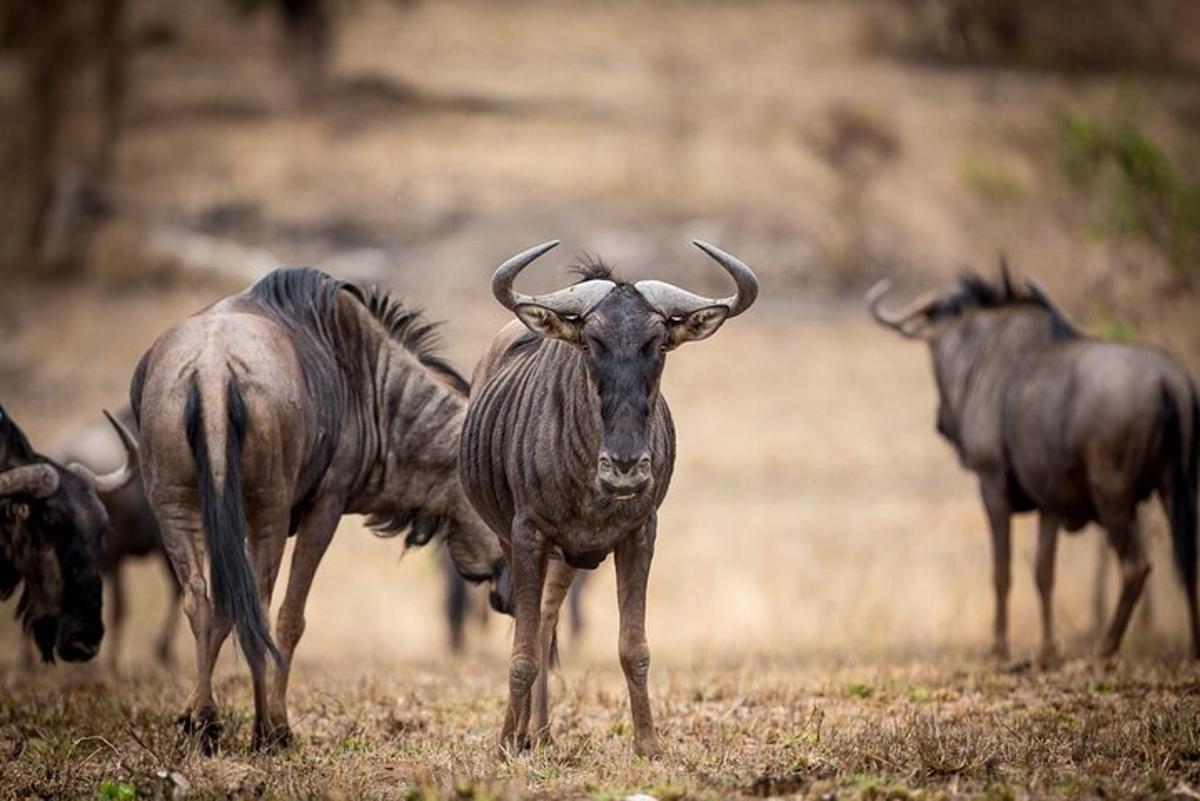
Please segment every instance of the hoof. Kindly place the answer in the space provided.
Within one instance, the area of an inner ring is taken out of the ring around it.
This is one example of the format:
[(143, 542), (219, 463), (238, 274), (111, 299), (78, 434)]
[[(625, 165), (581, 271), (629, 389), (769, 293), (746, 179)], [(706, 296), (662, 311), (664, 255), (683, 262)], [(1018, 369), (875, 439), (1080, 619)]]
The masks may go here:
[(260, 728), (256, 727), (252, 743), (252, 749), (257, 752), (264, 752), (273, 753), (287, 749), (293, 744), (293, 738), (290, 729), (286, 724), (271, 726), (267, 726)]
[(527, 734), (518, 736), (509, 736), (502, 739), (500, 745), (500, 751), (502, 758), (509, 759), (521, 753), (529, 751), (532, 746), (532, 740)]
[(215, 710), (205, 710), (195, 714), (186, 712), (178, 718), (178, 722), (182, 727), (184, 734), (198, 739), (202, 751), (205, 756), (213, 756), (220, 750), (220, 741), (223, 728), (217, 717)]
[(1056, 648), (1043, 648), (1039, 654), (1037, 661), (1038, 668), (1044, 671), (1050, 671), (1055, 670), (1061, 666), (1062, 660)]
[(1120, 641), (1115, 642), (1105, 639), (1096, 651), (1096, 658), (1102, 662), (1110, 661), (1114, 659), (1119, 649)]
[(641, 738), (635, 738), (634, 747), (634, 753), (638, 756), (649, 759), (654, 759), (660, 757), (663, 752), (662, 747), (657, 735), (653, 735)]

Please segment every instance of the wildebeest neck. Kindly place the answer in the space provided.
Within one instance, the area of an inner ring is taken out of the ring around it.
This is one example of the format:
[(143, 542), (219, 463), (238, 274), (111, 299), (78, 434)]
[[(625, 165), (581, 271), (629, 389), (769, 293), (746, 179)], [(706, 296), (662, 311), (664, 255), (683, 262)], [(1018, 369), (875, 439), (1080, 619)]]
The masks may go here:
[(999, 442), (1000, 409), (1002, 394), (1018, 375), (1027, 369), (1044, 352), (1064, 339), (1062, 329), (1047, 311), (1036, 306), (1027, 306), (972, 310), (947, 323), (930, 345), (939, 399), (937, 430), (953, 443), (964, 461), (971, 461), (971, 443), (966, 440)]

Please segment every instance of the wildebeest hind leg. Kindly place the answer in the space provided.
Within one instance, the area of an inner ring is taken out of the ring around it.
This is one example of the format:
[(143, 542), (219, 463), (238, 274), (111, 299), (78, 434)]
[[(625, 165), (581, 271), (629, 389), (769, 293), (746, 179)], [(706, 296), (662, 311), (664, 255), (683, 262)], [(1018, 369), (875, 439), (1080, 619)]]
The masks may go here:
[(181, 595), (179, 585), (171, 569), (170, 562), (166, 560), (170, 596), (167, 605), (167, 612), (157, 639), (155, 652), (157, 660), (161, 665), (168, 666), (173, 663), (172, 645), (177, 626), (180, 609)]
[(179, 718), (186, 732), (198, 736), (203, 751), (211, 756), (219, 746), (221, 727), (212, 693), (211, 678), (220, 644), (228, 634), (229, 624), (223, 624), (224, 634), (219, 636), (208, 594), (205, 572), (198, 556), (203, 539), (197, 510), (163, 514), (155, 503), (163, 536), (163, 543), (181, 589), (183, 609), (188, 618), (195, 642), (196, 682), (186, 710)]
[(549, 708), (549, 674), (555, 660), (556, 642), (556, 631), (560, 609), (574, 580), (576, 570), (560, 560), (552, 559), (548, 561), (544, 592), (542, 599), (539, 635), (541, 655), (540, 667), (533, 691), (531, 730), (536, 742), (546, 743), (550, 742)]
[(634, 725), (634, 750), (639, 756), (654, 757), (662, 751), (652, 717), (647, 689), (650, 654), (645, 634), (645, 606), (648, 577), (656, 535), (656, 516), (650, 516), (642, 530), (628, 536), (616, 545), (615, 554), (620, 625), (619, 657), (627, 682)]
[(342, 507), (332, 501), (320, 501), (299, 524), (284, 600), (278, 614), (276, 628), (276, 639), (281, 658), (281, 665), (275, 673), (269, 701), (269, 720), (278, 736), (290, 737), (287, 707), (287, 687), (294, 653), (305, 627), (304, 612), (307, 598), (317, 569), (335, 532)]
[[(288, 513), (286, 506), (262, 510), (258, 515), (250, 536), (252, 564), (261, 605), (265, 615), (269, 614), (270, 605), (287, 538)], [(253, 744), (255, 750), (290, 746), (291, 736), (285, 720), (280, 726), (272, 717), (268, 697), (268, 672), (273, 664), (268, 658), (256, 670), (251, 666), (255, 707), (255, 726)]]
[(544, 536), (530, 523), (517, 518), (512, 526), (512, 573), (515, 627), (513, 647), (509, 670), (510, 699), (501, 736), (501, 750), (513, 753), (526, 749), (530, 744), (528, 733), (532, 687), (537, 677), (540, 665), (539, 629), (541, 600), (547, 560), (547, 550)]
[(1042, 643), (1039, 662), (1044, 667), (1054, 666), (1058, 660), (1055, 638), (1053, 610), (1053, 592), (1055, 573), (1055, 562), (1059, 524), (1057, 518), (1043, 511), (1039, 518), (1039, 529), (1035, 576), (1040, 602), (1042, 626)]
[(1099, 655), (1104, 658), (1111, 657), (1119, 648), (1133, 610), (1141, 594), (1150, 570), (1136, 522), (1136, 517), (1115, 517), (1104, 522), (1110, 543), (1116, 552), (1120, 563), (1121, 585), (1117, 606), (1108, 629), (1100, 646)]

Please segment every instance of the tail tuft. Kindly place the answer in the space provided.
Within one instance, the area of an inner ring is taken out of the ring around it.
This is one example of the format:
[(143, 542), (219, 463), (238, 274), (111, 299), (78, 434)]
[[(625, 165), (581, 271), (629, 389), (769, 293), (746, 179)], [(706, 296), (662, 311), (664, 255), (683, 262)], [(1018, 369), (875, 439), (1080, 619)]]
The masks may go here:
[(1170, 524), (1173, 552), (1180, 577), (1190, 592), (1195, 588), (1197, 577), (1197, 485), (1200, 457), (1200, 404), (1194, 395), (1192, 399), (1190, 441), (1186, 442), (1181, 411), (1172, 398), (1167, 395), (1164, 399), (1164, 439), (1168, 471), (1166, 505)]

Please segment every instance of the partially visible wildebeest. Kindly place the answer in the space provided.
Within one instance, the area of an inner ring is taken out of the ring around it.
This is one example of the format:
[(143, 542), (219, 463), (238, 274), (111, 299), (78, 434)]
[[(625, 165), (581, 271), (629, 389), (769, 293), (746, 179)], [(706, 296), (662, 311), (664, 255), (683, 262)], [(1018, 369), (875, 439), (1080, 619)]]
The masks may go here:
[[(171, 645), (179, 615), (180, 591), (163, 546), (158, 526), (140, 480), (135, 480), (122, 490), (102, 497), (109, 521), (103, 540), (101, 570), (110, 587), (112, 605), (105, 645), (108, 660), (114, 672), (119, 666), (121, 638), (126, 610), (126, 598), (122, 572), (122, 564), (130, 558), (152, 556), (161, 560), (166, 572), (170, 593), (165, 618), (155, 645), (155, 653), (160, 663), (167, 664), (171, 661)], [(71, 433), (50, 451), (60, 463), (78, 462), (87, 465), (94, 470), (111, 469), (124, 457), (120, 442), (114, 439), (108, 424), (97, 422)], [(137, 432), (132, 410), (126, 406), (114, 415), (122, 425)]]
[(102, 618), (101, 540), (108, 518), (97, 494), (117, 492), (133, 479), (137, 464), (137, 444), (133, 436), (109, 416), (128, 452), (127, 462), (113, 472), (99, 475), (77, 464), (67, 469), (33, 449), (23, 432), (0, 406), (0, 600), (7, 600), (19, 585), (24, 585), (17, 611), (26, 634), (32, 636), (44, 661), (53, 662), (55, 653), (65, 661), (85, 661), (95, 656), (104, 633)]
[(509, 676), (510, 697), (500, 747), (513, 752), (530, 746), (531, 704), (535, 737), (549, 737), (547, 682), (559, 608), (577, 569), (593, 569), (615, 552), (620, 621), (619, 653), (631, 700), (636, 753), (653, 756), (660, 750), (647, 695), (649, 656), (644, 627), (646, 587), (656, 534), (656, 511), (666, 495), (674, 464), (675, 436), (670, 413), (658, 387), (667, 352), (681, 344), (711, 336), (726, 319), (746, 311), (757, 297), (757, 281), (748, 266), (710, 245), (695, 243), (733, 276), (737, 294), (721, 300), (706, 299), (657, 280), (626, 284), (600, 262), (583, 265), (579, 284), (535, 298), (513, 291), (514, 278), (532, 261), (558, 243), (549, 242), (511, 258), (495, 272), (492, 289), (497, 300), (519, 317), (502, 329), (477, 368), (462, 440), (461, 467), (467, 494), (510, 552), (511, 604), (516, 622)]
[[(454, 653), (461, 653), (465, 647), (466, 624), (472, 606), (473, 596), (469, 582), (460, 576), (449, 558), (445, 556), (440, 562), (445, 583), (445, 610), (448, 628), (450, 649)], [(582, 589), (590, 573), (578, 573), (570, 587), (567, 597), (569, 629), (573, 640), (581, 635), (584, 627), (581, 597)], [(487, 609), (487, 600), (481, 596), (476, 597), (481, 622), (486, 621)]]
[[(136, 369), (130, 392), (143, 443), (145, 486), (180, 585), (196, 642), (198, 679), (184, 722), (210, 753), (218, 744), (220, 728), (211, 685), (212, 669), (222, 644), (234, 626), (254, 681), (256, 748), (290, 741), (286, 704), (287, 681), (294, 651), (304, 627), (304, 606), (316, 571), (343, 513), (366, 513), (370, 527), (385, 535), (408, 531), (407, 544), (421, 544), (441, 533), (460, 572), (476, 581), (494, 576), (504, 563), (498, 540), (469, 505), (458, 477), (458, 446), (467, 400), (467, 383), (434, 352), (433, 328), (417, 313), (378, 290), (361, 288), (308, 268), (274, 271), (244, 292), (224, 299), (168, 330), (154, 344)], [(265, 617), (288, 535), (296, 536), (288, 589), (277, 619), (277, 650)], [(268, 697), (266, 655), (278, 666)]]
[(1097, 340), (1079, 332), (1035, 281), (1017, 288), (1003, 265), (998, 286), (968, 273), (943, 294), (926, 294), (901, 310), (887, 311), (880, 305), (889, 285), (882, 281), (867, 294), (868, 307), (877, 321), (907, 337), (928, 341), (939, 395), (937, 430), (953, 444), (963, 465), (978, 475), (992, 534), (995, 598), (994, 654), (1007, 657), (1007, 601), (1010, 579), (1010, 514), (1038, 510), (1040, 517), (1035, 577), (1040, 596), (1042, 627), (1041, 661), (1056, 661), (1052, 598), (1057, 530), (1077, 531), (1091, 521), (1103, 526), (1120, 563), (1122, 584), (1116, 608), (1099, 650), (1105, 658), (1116, 652), (1150, 569), (1137, 524), (1137, 505), (1157, 491), (1169, 519), (1175, 561), (1186, 592), (1194, 656), (1200, 656), (1200, 620), (1197, 615), (1197, 484), (1200, 447), (1200, 407), (1192, 380), (1178, 363), (1155, 348)]

